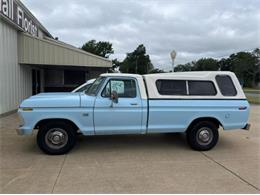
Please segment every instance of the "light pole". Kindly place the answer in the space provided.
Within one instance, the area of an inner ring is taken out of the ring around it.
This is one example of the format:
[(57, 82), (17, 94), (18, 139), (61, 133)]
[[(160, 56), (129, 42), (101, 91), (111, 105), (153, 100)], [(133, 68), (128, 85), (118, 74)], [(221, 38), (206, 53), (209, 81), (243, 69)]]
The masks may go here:
[(175, 50), (173, 50), (170, 54), (172, 61), (172, 72), (174, 72), (174, 61), (176, 57), (177, 54)]

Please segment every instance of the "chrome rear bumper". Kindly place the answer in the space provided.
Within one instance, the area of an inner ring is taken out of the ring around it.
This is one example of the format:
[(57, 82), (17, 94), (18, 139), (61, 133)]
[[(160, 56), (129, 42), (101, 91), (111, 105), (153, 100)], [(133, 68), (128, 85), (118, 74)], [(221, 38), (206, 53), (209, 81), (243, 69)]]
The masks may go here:
[(250, 130), (251, 124), (248, 123), (244, 126), (246, 127), (241, 128), (244, 130)]

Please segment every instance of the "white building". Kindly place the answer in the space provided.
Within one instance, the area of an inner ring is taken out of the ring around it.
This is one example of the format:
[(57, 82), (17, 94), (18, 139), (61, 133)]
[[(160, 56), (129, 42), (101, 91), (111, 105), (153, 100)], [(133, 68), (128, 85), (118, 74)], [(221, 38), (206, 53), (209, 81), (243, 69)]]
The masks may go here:
[(95, 77), (101, 73), (105, 72), (112, 67), (112, 61), (89, 53), (67, 44), (54, 39), (48, 31), (32, 14), (19, 0), (0, 0), (0, 117), (16, 110), (20, 102), (24, 99), (32, 95), (40, 92), (59, 91), (67, 91), (71, 90), (87, 80)]

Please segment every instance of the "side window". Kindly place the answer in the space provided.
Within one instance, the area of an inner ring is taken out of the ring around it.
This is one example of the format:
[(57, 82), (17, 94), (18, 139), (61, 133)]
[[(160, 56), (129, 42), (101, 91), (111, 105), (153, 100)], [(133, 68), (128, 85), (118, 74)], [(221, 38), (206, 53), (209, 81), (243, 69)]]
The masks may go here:
[(108, 97), (112, 96), (110, 95), (112, 91), (116, 91), (118, 93), (118, 97), (125, 98), (135, 98), (137, 94), (136, 85), (135, 81), (132, 79), (127, 79), (123, 80), (119, 79), (111, 79), (107, 84), (103, 91), (102, 92), (102, 97)]
[(76, 92), (84, 92), (88, 90), (90, 88), (91, 84), (88, 84), (78, 89)]
[(187, 95), (186, 82), (187, 81), (181, 80), (157, 80), (156, 82), (156, 86), (159, 93), (159, 94), (164, 95)]
[(223, 96), (236, 96), (237, 92), (232, 80), (230, 77), (231, 76), (225, 75), (217, 75), (216, 78), (217, 83), (221, 92)]
[(189, 91), (189, 95), (197, 95), (212, 96), (216, 95), (216, 90), (213, 82), (209, 81), (188, 81)]

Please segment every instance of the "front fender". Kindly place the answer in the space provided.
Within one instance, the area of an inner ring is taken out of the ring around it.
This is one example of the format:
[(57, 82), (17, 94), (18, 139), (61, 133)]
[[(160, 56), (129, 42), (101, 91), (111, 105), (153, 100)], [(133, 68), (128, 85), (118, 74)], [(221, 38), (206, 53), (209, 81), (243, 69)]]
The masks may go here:
[(93, 108), (89, 108), (83, 107), (85, 108), (33, 108), (33, 110), (29, 111), (24, 111), (21, 109), (18, 110), (18, 113), (21, 118), (21, 124), (17, 131), (21, 134), (26, 135), (27, 135), (32, 133), (33, 129), (35, 129), (38, 123), (43, 120), (50, 119), (65, 119), (70, 121), (74, 123), (84, 135), (93, 135), (94, 133), (93, 118)]

